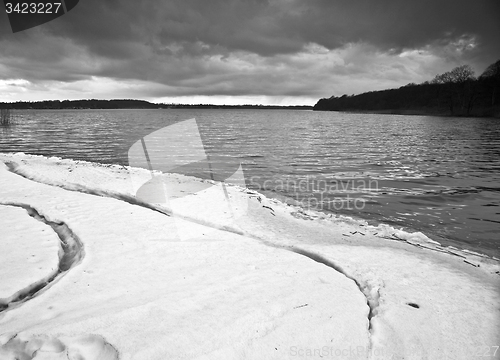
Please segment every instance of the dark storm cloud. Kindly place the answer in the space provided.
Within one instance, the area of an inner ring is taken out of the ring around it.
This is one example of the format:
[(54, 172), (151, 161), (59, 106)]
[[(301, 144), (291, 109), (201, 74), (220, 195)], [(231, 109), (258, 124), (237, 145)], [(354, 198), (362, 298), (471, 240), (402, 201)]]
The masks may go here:
[[(298, 30), (307, 40), (316, 42), (330, 48), (338, 46), (346, 42), (364, 41), (378, 46), (384, 49), (396, 49), (420, 47), (437, 40), (449, 39), (466, 34), (474, 34), (485, 40), (491, 40), (492, 36), (498, 39), (500, 27), (494, 14), (500, 15), (500, 7), (497, 1), (489, 0), (473, 2), (466, 0), (427, 0), (411, 1), (389, 0), (367, 1), (340, 1), (314, 0), (308, 2), (298, 22), (302, 27)], [(296, 25), (289, 24), (289, 32), (294, 26), (297, 30)], [(484, 44), (492, 47), (498, 44)]]
[[(144, 80), (169, 85), (165, 94), (261, 94), (280, 95), (313, 94), (312, 78), (320, 83), (325, 70), (342, 77), (357, 75), (376, 79), (384, 75), (388, 81), (414, 76), (411, 70), (399, 63), (376, 67), (370, 65), (379, 54), (397, 55), (406, 50), (422, 49), (454, 62), (470, 62), (480, 70), (500, 57), (499, 24), (500, 4), (498, 0), (469, 1), (465, 0), (417, 1), (375, 0), (181, 0), (159, 1), (81, 0), (78, 6), (68, 14), (44, 25), (21, 33), (11, 34), (4, 14), (0, 15), (0, 79), (19, 78), (31, 81), (53, 80), (67, 82), (98, 77)], [(363, 44), (364, 53), (344, 54), (345, 64), (318, 66), (314, 62), (322, 58), (313, 56), (299, 61), (293, 56), (305, 51), (310, 44), (317, 44), (329, 50), (343, 49), (353, 43)], [(465, 51), (460, 50), (461, 45), (470, 47)]]
[(124, 44), (132, 41), (152, 42), (157, 41), (161, 44), (184, 41), (189, 42), (200, 41), (213, 46), (218, 45), (231, 50), (245, 50), (265, 56), (299, 51), (307, 42), (318, 43), (331, 50), (347, 43), (361, 41), (373, 44), (384, 49), (397, 49), (419, 47), (434, 41), (450, 39), (466, 34), (476, 35), (485, 48), (498, 49), (500, 3), (496, 0), (485, 0), (474, 2), (467, 0), (424, 0), (412, 1), (390, 0), (365, 0), (361, 1), (343, 0), (245, 0), (219, 0), (135, 1), (83, 0), (76, 11), (46, 26), (55, 34), (68, 36), (81, 42), (100, 55), (121, 57), (129, 55)]

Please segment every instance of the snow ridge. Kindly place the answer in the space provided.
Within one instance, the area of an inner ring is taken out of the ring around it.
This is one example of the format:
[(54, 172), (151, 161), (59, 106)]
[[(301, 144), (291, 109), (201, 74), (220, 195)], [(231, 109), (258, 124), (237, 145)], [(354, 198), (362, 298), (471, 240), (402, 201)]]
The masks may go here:
[(75, 266), (81, 262), (85, 254), (83, 244), (81, 241), (68, 226), (65, 222), (60, 222), (52, 221), (48, 219), (34, 208), (27, 204), (17, 203), (0, 203), (0, 205), (18, 207), (25, 209), (29, 216), (50, 226), (59, 237), (62, 251), (59, 254), (59, 266), (54, 272), (34, 283), (22, 289), (7, 299), (3, 299), (0, 303), (0, 313), (24, 302), (36, 296), (42, 290), (51, 285), (54, 281), (62, 276)]
[(10, 172), (30, 180), (48, 185), (62, 188), (66, 190), (79, 192), (97, 196), (114, 198), (118, 200), (124, 201), (130, 204), (144, 207), (161, 213), (168, 216), (173, 215), (169, 211), (159, 208), (148, 203), (141, 201), (135, 197), (119, 193), (117, 193), (95, 189), (76, 184), (70, 184), (56, 183), (31, 176), (20, 169), (18, 165), (15, 162), (9, 161), (4, 163)]
[[(79, 184), (73, 184), (59, 183), (46, 179), (33, 176), (21, 170), (15, 162), (10, 161), (5, 163), (9, 171), (26, 179), (47, 185), (61, 188), (65, 190), (72, 191), (103, 197), (107, 197), (126, 202), (132, 205), (140, 206), (160, 213), (167, 216), (173, 216), (173, 213), (171, 209), (165, 207), (155, 206), (155, 205), (138, 199), (134, 196), (124, 194), (116, 192), (99, 190), (94, 188), (87, 187)], [(239, 235), (246, 235), (242, 230), (228, 225), (219, 225), (183, 214), (176, 213), (174, 217), (184, 220), (219, 230), (233, 233)]]

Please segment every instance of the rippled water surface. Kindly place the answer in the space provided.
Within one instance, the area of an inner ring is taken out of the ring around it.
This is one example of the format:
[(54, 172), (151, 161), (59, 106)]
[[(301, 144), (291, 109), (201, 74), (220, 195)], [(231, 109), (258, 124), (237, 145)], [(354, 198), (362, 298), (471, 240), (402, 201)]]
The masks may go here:
[(418, 230), (441, 242), (497, 256), (500, 252), (500, 123), (497, 119), (451, 118), (388, 115), (348, 114), (329, 112), (266, 110), (101, 110), (38, 111), (16, 111), (16, 124), (8, 129), (0, 129), (0, 152), (15, 151), (108, 163), (128, 164), (127, 151), (131, 145), (145, 135), (181, 120), (196, 118), (206, 150), (215, 159), (242, 162), (248, 186), (268, 195), (318, 210), (348, 214), (413, 230)]

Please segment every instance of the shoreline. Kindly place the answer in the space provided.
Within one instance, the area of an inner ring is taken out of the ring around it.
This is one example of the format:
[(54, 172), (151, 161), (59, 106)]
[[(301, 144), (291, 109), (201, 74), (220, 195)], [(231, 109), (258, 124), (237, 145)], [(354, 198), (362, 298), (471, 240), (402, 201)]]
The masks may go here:
[(483, 115), (485, 116), (476, 115), (472, 116), (458, 115), (453, 115), (448, 113), (434, 112), (430, 111), (414, 110), (409, 109), (405, 110), (390, 109), (380, 110), (335, 110), (313, 109), (313, 111), (331, 112), (335, 112), (351, 114), (376, 114), (391, 115), (414, 116), (444, 117), (454, 118), (452, 117), (461, 118), (498, 119), (500, 119), (500, 113), (495, 116), (491, 116)]
[[(467, 255), (491, 260), (500, 264), (500, 259), (496, 256), (463, 247), (456, 247), (467, 245), (457, 241), (451, 242), (458, 246), (444, 244), (415, 229), (409, 229), (397, 228), (381, 222), (350, 215), (329, 213), (316, 210), (305, 209), (299, 204), (290, 204), (250, 189), (244, 188), (239, 185), (227, 184), (238, 192), (242, 192), (258, 199), (261, 204), (263, 198), (267, 204), (280, 207), (286, 213), (297, 219), (304, 219), (318, 222), (322, 221), (332, 226), (342, 222), (357, 228), (374, 229), (386, 240), (403, 242), (413, 246), (427, 247), (431, 251), (448, 252), (452, 255), (458, 253), (465, 259)], [(118, 192), (114, 192), (112, 188), (117, 183), (110, 183), (110, 186), (99, 189), (103, 185), (96, 182), (90, 187), (74, 181), (69, 177), (62, 182), (54, 181), (48, 175), (48, 170), (55, 165), (75, 166), (84, 168), (89, 167), (96, 169), (110, 169), (117, 172), (124, 171), (119, 180), (123, 180), (132, 173), (140, 173), (139, 177), (147, 178), (151, 174), (148, 170), (117, 164), (112, 164), (62, 158), (57, 156), (47, 157), (43, 155), (35, 155), (20, 153), (0, 153), (0, 159), (19, 156), (24, 158), (23, 162), (38, 161), (48, 167), (39, 173), (31, 171), (35, 168), (26, 167), (26, 169), (8, 164), (9, 171), (30, 180), (44, 184), (57, 186), (67, 190), (81, 192), (101, 196), (108, 196), (170, 215), (173, 211), (165, 207), (148, 204), (136, 199), (129, 183)], [(180, 182), (190, 183), (209, 184), (216, 184), (214, 181), (178, 174), (165, 174)], [(198, 221), (207, 226), (205, 221), (187, 216), (188, 221)], [(180, 194), (174, 189), (174, 198)], [(194, 191), (188, 185), (188, 193)], [(183, 217), (180, 212), (176, 216)], [(268, 206), (262, 206), (270, 210)]]
[[(491, 346), (500, 333), (499, 309), (500, 267), (497, 259), (439, 246), (420, 233), (409, 234), (386, 226), (377, 227), (340, 217), (333, 217), (289, 206), (250, 190), (227, 185), (229, 207), (219, 195), (216, 183), (173, 174), (163, 175), (163, 180), (171, 195), (168, 210), (162, 204), (149, 204), (163, 212), (122, 200), (133, 196), (130, 174), (143, 181), (151, 177), (149, 171), (127, 167), (20, 154), (0, 154), (1, 202), (25, 202), (52, 221), (64, 221), (85, 245), (86, 258), (55, 285), (18, 307), (0, 315), (0, 324), (6, 333), (0, 334), (0, 354), (24, 339), (34, 343), (61, 342), (67, 351), (84, 351), (100, 351), (105, 359), (119, 358), (136, 359), (147, 357), (153, 359), (191, 357), (209, 354), (207, 358), (291, 358), (291, 349), (319, 349), (329, 344), (334, 350), (352, 348), (365, 349), (354, 358), (366, 359), (377, 350), (381, 359), (427, 354), (432, 360), (447, 356), (467, 360), (478, 351), (477, 345)], [(15, 162), (22, 177), (10, 171), (2, 163)], [(133, 344), (137, 335), (147, 346), (140, 348)], [(149, 336), (160, 336), (161, 341), (152, 341)], [(111, 319), (121, 326), (109, 326)], [(198, 323), (202, 330), (196, 330), (192, 323)]]
[[(331, 212), (316, 210), (305, 209), (292, 198), (276, 198), (268, 195), (257, 190), (247, 189), (257, 193), (268, 201), (281, 206), (295, 208), (295, 212), (299, 214), (303, 214), (305, 218), (316, 219), (327, 219), (333, 216), (339, 220), (376, 228), (381, 226), (386, 227), (388, 236), (397, 233), (397, 236), (402, 236), (399, 241), (406, 242), (405, 238), (411, 238), (412, 234), (421, 234), (423, 241), (432, 244), (436, 244), (441, 248), (448, 248), (452, 251), (456, 251), (473, 254), (481, 257), (485, 257), (496, 261), (500, 261), (498, 256), (487, 253), (495, 251), (490, 249), (483, 249), (476, 247), (467, 248), (467, 244), (457, 240), (443, 239), (438, 237), (423, 233), (417, 229), (411, 228), (395, 227), (377, 220), (358, 217), (351, 214), (335, 214)], [(0, 153), (0, 160), (3, 156), (8, 156), (19, 155), (34, 159), (52, 159), (53, 162), (72, 163), (94, 167), (111, 168), (116, 168), (124, 170), (131, 169), (128, 165), (95, 162), (84, 160), (77, 160), (55, 156), (48, 157), (44, 155), (39, 155), (20, 153)], [(205, 182), (210, 182), (210, 181), (182, 175), (176, 175), (194, 181)], [(22, 170), (17, 173), (32, 180), (38, 181), (37, 178), (30, 177), (29, 172), (25, 174)], [(50, 180), (39, 179), (40, 182), (50, 183)], [(124, 201), (130, 201), (133, 203), (135, 201), (131, 198)], [(16, 170), (10, 168), (9, 171), (16, 173)], [(135, 197), (130, 192), (127, 196)], [(57, 186), (66, 187), (62, 183)], [(286, 199), (291, 200), (290, 202), (283, 201)], [(398, 240), (394, 237), (392, 240)], [(306, 214), (310, 214), (309, 218)], [(233, 185), (237, 187), (240, 185)], [(71, 189), (71, 187), (66, 188)]]
[[(500, 252), (496, 249), (475, 246), (456, 239), (445, 238), (441, 235), (431, 234), (423, 232), (418, 229), (407, 226), (398, 226), (385, 223), (382, 221), (370, 218), (365, 218), (348, 213), (341, 214), (326, 210), (306, 210), (309, 212), (315, 214), (314, 217), (319, 218), (324, 218), (332, 215), (347, 222), (351, 221), (375, 227), (386, 226), (404, 236), (410, 235), (414, 233), (422, 233), (428, 240), (428, 242), (437, 244), (443, 248), (448, 248), (453, 251), (457, 250), (461, 252), (471, 253), (498, 261), (500, 261)], [(299, 204), (294, 204), (295, 200), (292, 198), (287, 198), (286, 196), (274, 197), (270, 194), (259, 192), (263, 196), (273, 200), (276, 200), (286, 206), (295, 206), (299, 211), (305, 209)], [(404, 239), (400, 239), (400, 241), (405, 241)]]

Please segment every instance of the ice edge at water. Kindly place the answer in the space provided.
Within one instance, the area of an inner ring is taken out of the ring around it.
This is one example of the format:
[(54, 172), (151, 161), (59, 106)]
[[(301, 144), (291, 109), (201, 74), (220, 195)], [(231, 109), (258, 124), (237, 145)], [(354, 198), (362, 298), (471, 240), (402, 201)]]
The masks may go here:
[[(459, 248), (452, 246), (444, 246), (439, 242), (432, 239), (420, 231), (410, 232), (403, 229), (403, 227), (399, 229), (387, 224), (379, 222), (375, 222), (377, 226), (369, 224), (368, 220), (340, 214), (327, 214), (323, 212), (315, 210), (307, 209), (299, 205), (291, 204), (286, 203), (279, 199), (269, 197), (263, 193), (245, 188), (238, 185), (227, 183), (231, 186), (242, 192), (250, 192), (257, 193), (263, 198), (281, 207), (294, 209), (298, 216), (313, 221), (323, 221), (342, 222), (348, 224), (357, 226), (376, 231), (378, 237), (390, 240), (405, 242), (411, 245), (460, 257), (467, 259), (467, 254), (491, 260), (500, 261), (498, 258), (464, 248)], [(64, 163), (104, 167), (108, 168), (111, 167), (128, 171), (133, 170), (145, 170), (145, 169), (116, 164), (108, 164), (68, 158), (63, 158), (56, 156), (33, 155), (22, 152), (11, 153), (3, 153), (8, 156), (21, 156), (32, 158), (45, 159)], [(184, 178), (209, 183), (214, 183), (214, 181), (181, 174), (176, 174)], [(116, 198), (116, 194), (112, 194), (105, 191), (99, 190), (99, 196), (110, 196)], [(24, 177), (29, 177), (24, 174), (16, 172), (9, 168), (10, 171)], [(479, 266), (465, 260), (463, 261), (473, 266)], [(67, 190), (80, 191), (76, 187)], [(136, 205), (142, 206), (142, 204), (136, 203)], [(149, 205), (150, 208), (155, 206)]]

